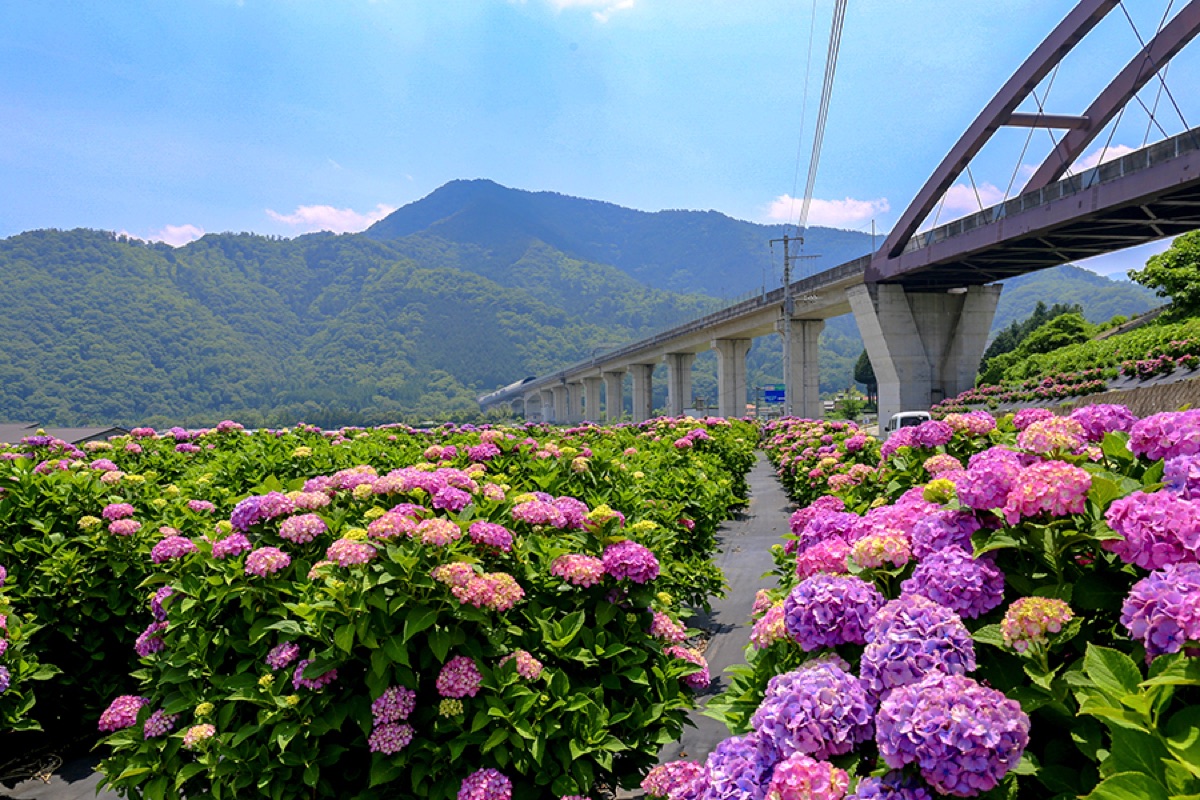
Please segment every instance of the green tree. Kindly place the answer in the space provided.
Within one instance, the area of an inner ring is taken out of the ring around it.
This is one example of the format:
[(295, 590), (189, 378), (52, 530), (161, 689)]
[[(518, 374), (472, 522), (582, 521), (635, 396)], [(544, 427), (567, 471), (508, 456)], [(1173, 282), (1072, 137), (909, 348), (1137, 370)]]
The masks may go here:
[(1069, 345), (1087, 341), (1091, 336), (1093, 329), (1080, 313), (1061, 314), (1047, 322), (1029, 335), (1015, 352), (1022, 357), (1036, 354), (1047, 353)]
[(1149, 258), (1143, 270), (1132, 270), (1128, 273), (1131, 280), (1155, 291), (1160, 297), (1170, 297), (1172, 308), (1169, 313), (1173, 316), (1187, 316), (1200, 309), (1200, 230), (1178, 236), (1167, 251)]
[(854, 380), (859, 383), (865, 386), (868, 402), (873, 400), (877, 387), (877, 380), (873, 368), (866, 350), (863, 349), (854, 367)]

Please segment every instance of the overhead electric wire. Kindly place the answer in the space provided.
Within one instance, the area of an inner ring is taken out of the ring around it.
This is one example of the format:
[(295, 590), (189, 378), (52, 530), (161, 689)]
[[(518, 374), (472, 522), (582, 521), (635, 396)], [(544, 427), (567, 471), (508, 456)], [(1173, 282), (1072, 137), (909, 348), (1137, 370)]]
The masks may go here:
[(787, 220), (791, 222), (795, 204), (799, 178), (801, 155), (803, 146), (809, 94), (812, 59), (817, 7), (817, 0), (812, 0), (812, 6), (810, 14), (810, 26), (803, 95), (793, 181), (793, 186), (789, 198), (789, 204)]

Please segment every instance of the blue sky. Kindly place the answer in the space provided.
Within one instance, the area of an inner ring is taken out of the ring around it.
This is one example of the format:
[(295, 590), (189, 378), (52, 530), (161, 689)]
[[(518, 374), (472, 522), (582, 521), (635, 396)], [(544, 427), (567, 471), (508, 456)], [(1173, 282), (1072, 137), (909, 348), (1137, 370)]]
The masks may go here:
[[(53, 0), (4, 0), (0, 10), (0, 237), (35, 228), (92, 227), (181, 243), (204, 232), (249, 231), (290, 236), (316, 229), (354, 230), (456, 178), (488, 178), (520, 189), (556, 191), (642, 209), (713, 209), (751, 221), (794, 221), (803, 189), (833, 1), (829, 0), (150, 0), (86, 3)], [(810, 224), (886, 231), (977, 112), (1073, 4), (1070, 0), (850, 0)], [(1076, 50), (1054, 79), (1046, 110), (1079, 114), (1139, 46), (1120, 8)], [(1019, 189), (1022, 170), (1038, 163), (1051, 146), (1045, 132), (1036, 132), (1022, 159), (1026, 131), (1007, 130), (976, 159), (971, 169), (985, 204)], [(1167, 82), (1187, 124), (1200, 124), (1200, 44), (1172, 63)], [(1133, 104), (1112, 136), (1109, 155), (1143, 145), (1149, 116)], [(1151, 36), (1171, 0), (1124, 0), (1143, 38)], [(962, 185), (949, 196), (939, 222), (976, 210), (974, 191)], [(1168, 135), (1185, 129), (1165, 94), (1157, 117)], [(1142, 251), (1092, 266), (1101, 272), (1121, 271), (1144, 260)], [(815, 8), (815, 36), (805, 110), (805, 80)], [(1154, 105), (1157, 85), (1143, 91), (1146, 106)]]

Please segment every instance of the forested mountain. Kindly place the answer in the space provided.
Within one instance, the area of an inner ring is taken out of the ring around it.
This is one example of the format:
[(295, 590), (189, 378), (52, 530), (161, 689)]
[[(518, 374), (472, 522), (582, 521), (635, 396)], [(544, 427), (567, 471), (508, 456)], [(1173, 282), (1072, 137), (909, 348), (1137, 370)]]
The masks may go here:
[[(756, 288), (773, 272), (766, 241), (784, 229), (738, 221), (713, 212), (642, 212), (550, 193), (520, 192), (485, 181), (459, 181), (399, 210), (361, 235), (314, 234), (291, 239), (245, 234), (208, 235), (179, 249), (96, 231), (35, 230), (0, 241), (0, 420), (32, 420), (47, 424), (208, 424), (227, 416), (257, 426), (305, 421), (330, 426), (473, 414), (476, 396), (523, 377), (552, 370), (710, 310), (727, 297)], [(1153, 306), (1149, 291), (1067, 267), (1010, 281), (995, 325), (1026, 314), (1039, 296), (1079, 303), (1104, 318)], [(831, 319), (822, 338), (822, 390), (846, 388), (862, 343), (851, 318)], [(826, 253), (827, 266), (866, 252), (871, 239), (860, 233), (812, 229), (808, 250)], [(750, 385), (781, 380), (779, 337), (758, 340), (750, 354)], [(696, 361), (696, 392), (715, 400), (715, 359), (709, 353)]]

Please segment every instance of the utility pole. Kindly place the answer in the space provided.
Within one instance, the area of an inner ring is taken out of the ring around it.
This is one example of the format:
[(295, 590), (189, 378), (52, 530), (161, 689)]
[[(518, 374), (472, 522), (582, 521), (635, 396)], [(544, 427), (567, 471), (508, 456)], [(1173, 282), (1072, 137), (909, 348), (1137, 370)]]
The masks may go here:
[(791, 291), (791, 264), (794, 259), (816, 258), (816, 255), (805, 256), (801, 255), (792, 256), (790, 250), (791, 243), (796, 242), (803, 246), (804, 241), (803, 237), (790, 237), (785, 233), (781, 239), (770, 240), (769, 244), (773, 246), (776, 242), (783, 242), (784, 251), (783, 288), (784, 293), (782, 306), (783, 318), (783, 375), (785, 388), (783, 416), (793, 415), (792, 350), (791, 322), (794, 311), (794, 303)]

